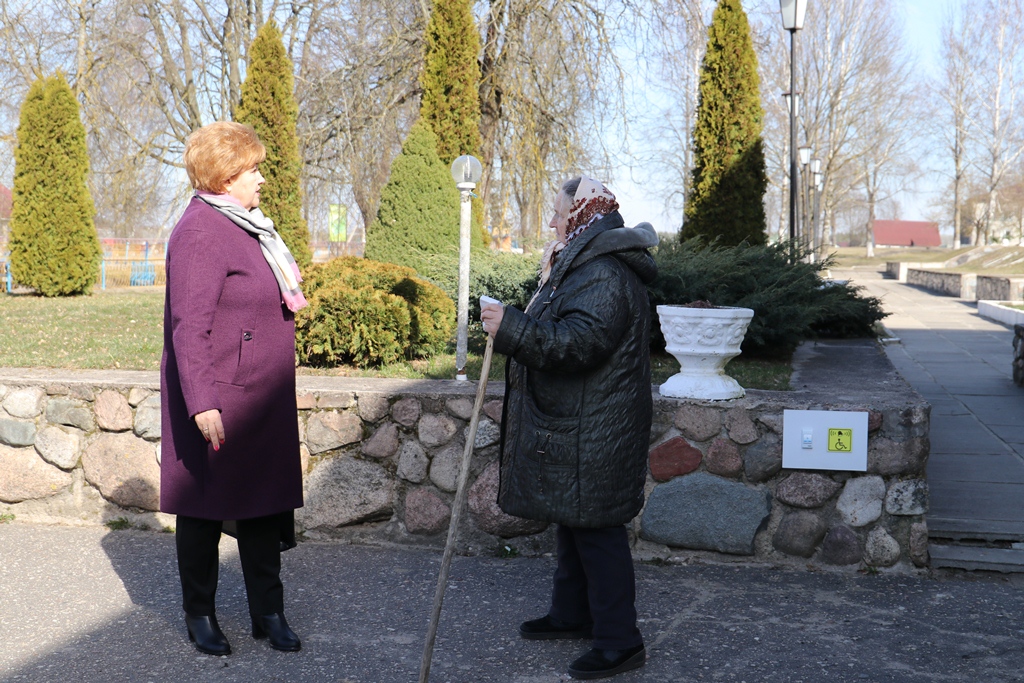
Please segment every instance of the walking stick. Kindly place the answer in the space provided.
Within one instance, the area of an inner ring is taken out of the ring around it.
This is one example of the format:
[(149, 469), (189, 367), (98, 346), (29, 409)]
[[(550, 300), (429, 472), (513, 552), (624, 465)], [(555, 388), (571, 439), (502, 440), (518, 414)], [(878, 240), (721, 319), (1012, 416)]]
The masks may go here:
[(463, 454), (455, 498), (453, 504), (447, 540), (442, 559), (421, 665), (419, 683), (428, 683), (433, 649), (457, 535), (460, 516), (467, 496), (467, 483), (479, 418), (486, 390), (493, 349), (493, 338), (488, 336), (475, 402)]

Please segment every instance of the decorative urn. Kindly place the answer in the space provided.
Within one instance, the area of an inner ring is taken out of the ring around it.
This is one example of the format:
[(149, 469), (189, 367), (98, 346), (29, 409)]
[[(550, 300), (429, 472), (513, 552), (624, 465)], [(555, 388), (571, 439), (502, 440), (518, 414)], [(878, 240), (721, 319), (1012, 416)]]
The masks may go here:
[(676, 358), (680, 365), (680, 372), (670, 377), (660, 388), (660, 395), (668, 397), (719, 400), (735, 399), (745, 396), (745, 391), (737, 381), (723, 373), (727, 362), (740, 353), (740, 346), (754, 312), (749, 308), (706, 306), (658, 305), (657, 310), (662, 331), (666, 341), (666, 350)]

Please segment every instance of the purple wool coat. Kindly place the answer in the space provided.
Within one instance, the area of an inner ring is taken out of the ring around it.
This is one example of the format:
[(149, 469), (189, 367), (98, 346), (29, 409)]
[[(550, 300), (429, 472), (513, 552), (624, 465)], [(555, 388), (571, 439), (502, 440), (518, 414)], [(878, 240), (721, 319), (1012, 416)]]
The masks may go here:
[[(173, 230), (167, 246), (164, 345), (161, 366), (162, 430), (160, 507), (163, 512), (213, 520), (238, 520), (268, 515), (303, 507), (295, 387), (295, 328), (293, 315), (282, 303), (279, 287), (256, 239), (204, 202), (194, 198)], [(226, 437), (218, 452), (205, 441), (192, 416), (210, 409), (220, 409)]]

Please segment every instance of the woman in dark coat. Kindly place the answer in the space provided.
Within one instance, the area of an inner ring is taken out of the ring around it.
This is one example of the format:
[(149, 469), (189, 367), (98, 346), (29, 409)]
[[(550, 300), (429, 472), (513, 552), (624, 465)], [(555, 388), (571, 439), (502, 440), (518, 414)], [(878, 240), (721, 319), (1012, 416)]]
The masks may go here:
[(644, 665), (645, 649), (636, 622), (634, 572), (625, 524), (641, 511), (652, 413), (649, 349), (650, 315), (646, 285), (655, 278), (656, 266), (647, 250), (659, 241), (649, 224), (625, 228), (613, 194), (599, 182), (585, 177), (567, 181), (555, 198), (552, 226), (558, 237), (545, 251), (539, 288), (525, 312), (495, 304), (484, 306), (481, 315), (485, 330), (494, 337), (494, 349), (508, 356), (504, 413), (502, 425), (499, 506), (510, 515), (557, 523), (557, 560), (551, 606), (547, 616), (522, 623), (519, 633), (527, 639), (593, 638), (593, 648), (568, 666), (573, 678), (603, 678)]
[(294, 311), (304, 306), (297, 266), (270, 221), (257, 208), (263, 178), (257, 167), (267, 153), (250, 126), (220, 121), (195, 131), (187, 142), (183, 161), (195, 193), (168, 241), (166, 264), (167, 277), (161, 381), (162, 409), (161, 510), (176, 515), (176, 545), (188, 636), (202, 653), (229, 655), (230, 646), (215, 618), (215, 597), (219, 564), (218, 547), (224, 520), (237, 520), (237, 540), (255, 638), (268, 637), (272, 648), (296, 652), (302, 645), (284, 617), (280, 564), (283, 534), (294, 536), (293, 511), (303, 504), (295, 392)]

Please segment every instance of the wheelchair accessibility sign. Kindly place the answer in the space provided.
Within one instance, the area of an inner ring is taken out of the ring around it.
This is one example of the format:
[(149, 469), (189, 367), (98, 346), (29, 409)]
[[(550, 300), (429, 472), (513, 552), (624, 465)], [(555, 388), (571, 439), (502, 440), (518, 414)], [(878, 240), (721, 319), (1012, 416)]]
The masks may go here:
[(847, 453), (852, 452), (853, 446), (853, 429), (844, 429), (830, 428), (828, 431), (828, 442), (827, 450), (830, 452), (842, 452)]
[(784, 410), (783, 421), (783, 468), (843, 471), (867, 471), (868, 411), (794, 410)]

